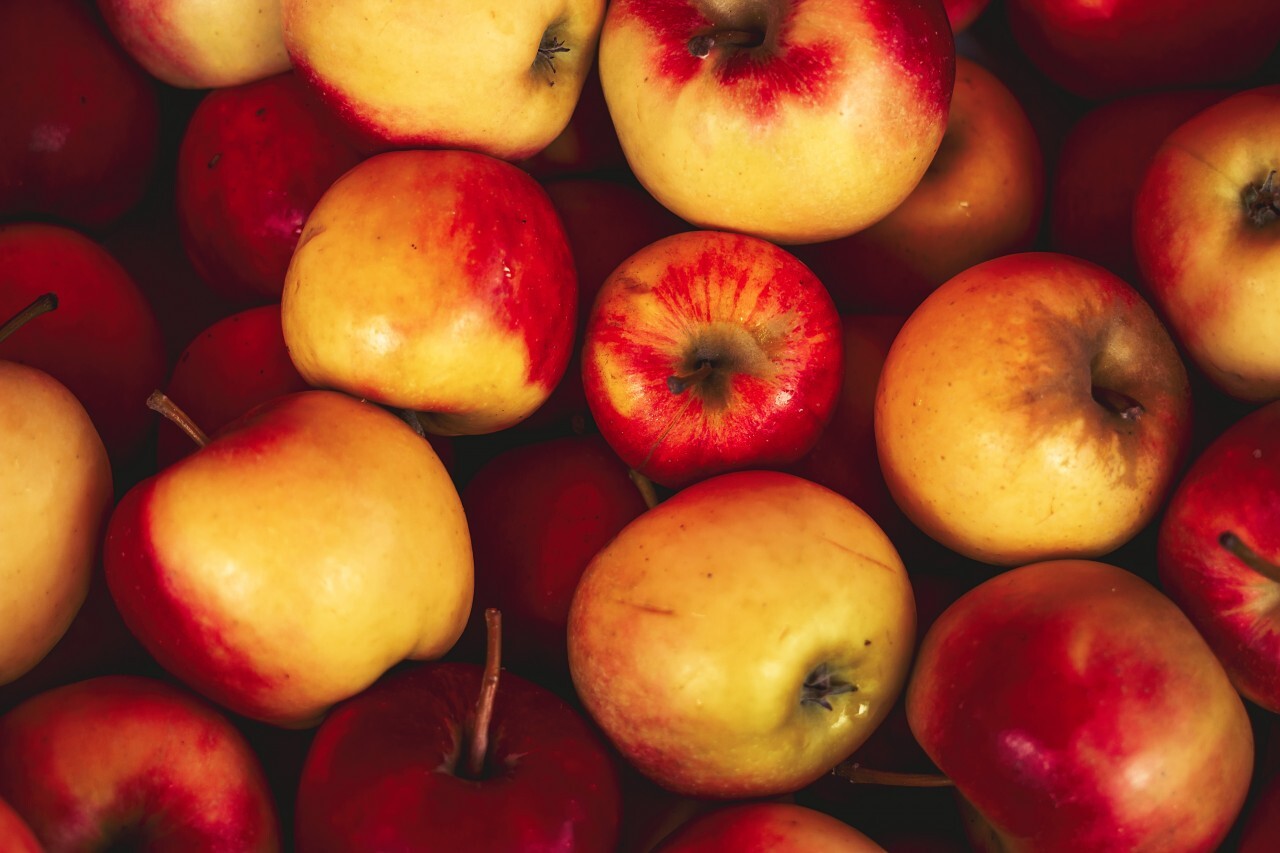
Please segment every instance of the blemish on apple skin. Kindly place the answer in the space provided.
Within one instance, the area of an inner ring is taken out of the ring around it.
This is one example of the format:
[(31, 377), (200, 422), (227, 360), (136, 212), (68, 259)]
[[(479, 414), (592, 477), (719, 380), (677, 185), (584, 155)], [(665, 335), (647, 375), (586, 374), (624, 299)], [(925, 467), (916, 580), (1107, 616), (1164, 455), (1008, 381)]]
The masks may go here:
[(657, 615), (670, 616), (675, 616), (676, 612), (673, 609), (657, 607), (657, 606), (615, 599), (615, 602), (624, 606), (639, 610), (643, 612)]

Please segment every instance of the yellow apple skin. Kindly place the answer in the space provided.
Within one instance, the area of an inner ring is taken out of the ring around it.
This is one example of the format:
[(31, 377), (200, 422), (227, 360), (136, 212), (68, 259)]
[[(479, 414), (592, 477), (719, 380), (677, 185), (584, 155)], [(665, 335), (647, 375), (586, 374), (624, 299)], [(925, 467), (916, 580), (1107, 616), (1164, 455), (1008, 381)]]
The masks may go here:
[(39, 369), (7, 361), (0, 363), (0, 451), (0, 566), (0, 684), (7, 684), (34, 667), (63, 635), (85, 599), (91, 575), (99, 555), (102, 532), (114, 497), (110, 463), (103, 443), (83, 406), (65, 386)]
[[(427, 147), (466, 148), (511, 161), (532, 156), (552, 142), (568, 123), (594, 58), (606, 0), (530, 0), (490, 3), (467, 0), (391, 3), (381, 0), (282, 0), (284, 39), (296, 70), (356, 135), (365, 151)], [(556, 52), (539, 52), (545, 45)]]
[(1190, 395), (1186, 371), (1174, 344), (1149, 305), (1123, 280), (1091, 263), (1053, 252), (1008, 255), (973, 267), (943, 284), (913, 312), (895, 339), (882, 369), (874, 408), (877, 451), (889, 490), (908, 517), (929, 536), (965, 556), (999, 566), (1055, 557), (1091, 557), (1107, 553), (1127, 541), (1152, 519), (1173, 484), (1189, 444)]
[[(881, 722), (903, 687), (914, 643), (915, 611), (911, 587), (896, 550), (872, 519), (840, 495), (809, 481), (779, 472), (751, 471), (720, 475), (691, 485), (631, 523), (589, 563), (572, 601), (567, 635), (572, 681), (586, 709), (629, 762), (660, 785), (681, 794), (722, 798), (762, 797), (792, 791), (812, 782), (854, 751)], [(831, 709), (801, 699), (803, 683), (825, 663), (836, 679), (856, 686), (856, 690), (827, 696)]]
[(281, 302), (282, 330), (293, 364), (312, 386), (337, 389), (393, 407), (421, 411), (425, 428), (439, 434), (475, 434), (502, 430), (528, 417), (548, 398), (568, 364), (576, 330), (577, 278), (563, 225), (546, 192), (530, 176), (508, 163), (474, 152), (418, 150), (377, 154), (354, 167), (329, 188), (309, 214), (286, 275)]
[[(891, 4), (844, 0), (766, 3), (696, 3), (691, 0), (616, 0), (610, 4), (600, 38), (599, 69), (604, 93), (623, 151), (635, 175), (657, 199), (682, 218), (703, 229), (742, 231), (781, 243), (803, 243), (834, 239), (868, 227), (903, 201), (919, 181), (943, 137), (955, 71), (953, 34), (942, 3), (905, 0)], [(714, 46), (705, 57), (695, 56), (689, 42), (715, 31), (763, 38), (759, 47)]]
[(1201, 111), (1166, 137), (1148, 167), (1134, 203), (1134, 250), (1153, 300), (1192, 359), (1219, 388), (1231, 396), (1253, 403), (1280, 399), (1280, 237), (1280, 224), (1274, 205), (1261, 223), (1251, 223), (1242, 200), (1247, 188), (1259, 186), (1280, 167), (1280, 84), (1240, 92)]
[(126, 623), (161, 664), (201, 693), (244, 716), (292, 728), (314, 724), (329, 706), (362, 690), (394, 664), (406, 659), (434, 659), (451, 649), (463, 630), (472, 601), (473, 573), (470, 540), (458, 493), (436, 453), (400, 419), (378, 406), (332, 391), (303, 391), (263, 404), (219, 432), (209, 444), (127, 492), (108, 523), (105, 569), (110, 590)]
[(282, 34), (280, 0), (96, 0), (106, 23), (126, 51), (153, 76), (174, 87), (195, 89), (222, 88), (252, 82), (290, 69), (290, 62)]

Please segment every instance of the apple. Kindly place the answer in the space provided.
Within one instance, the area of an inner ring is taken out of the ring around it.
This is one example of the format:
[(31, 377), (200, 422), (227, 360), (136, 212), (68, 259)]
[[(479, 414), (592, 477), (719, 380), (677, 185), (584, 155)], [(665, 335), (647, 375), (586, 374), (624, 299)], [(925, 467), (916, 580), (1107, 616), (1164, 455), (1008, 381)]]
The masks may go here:
[(954, 33), (958, 34), (968, 29), (986, 9), (990, 4), (990, 0), (942, 0)]
[(1229, 93), (1226, 89), (1196, 88), (1146, 93), (1122, 97), (1092, 107), (1071, 126), (1062, 141), (1055, 168), (1049, 210), (1049, 244), (1054, 250), (1084, 258), (1102, 265), (1145, 292), (1134, 254), (1132, 223), (1135, 197), (1150, 160), (1166, 136), (1182, 123)]
[(166, 849), (196, 851), (279, 851), (278, 817), (258, 759), (229, 719), (187, 692), (153, 678), (110, 674), (43, 692), (0, 717), (0, 793), (26, 821), (46, 850)]
[(527, 159), (549, 145), (568, 124), (593, 60), (606, 0), (551, 0), (547, 2), (512, 4), (466, 0), (436, 0), (430, 4), (335, 3), (324, 0), (281, 0), (284, 42), (295, 69), (335, 115), (342, 119), (362, 148), (370, 152), (396, 148), (462, 148), (509, 160)]
[(1227, 0), (1210, 4), (1197, 0), (1113, 0), (1103, 5), (1094, 0), (1006, 0), (1007, 24), (1023, 53), (1056, 84), (1081, 97), (1097, 101), (1143, 91), (1237, 82), (1259, 70), (1280, 41), (1280, 6), (1272, 0)]
[(210, 287), (238, 306), (279, 301), (286, 271), (308, 213), (333, 182), (363, 158), (342, 139), (340, 128), (329, 114), (311, 102), (309, 92), (292, 72), (209, 92), (199, 103), (185, 128), (178, 153), (176, 184), (176, 211), (182, 242), (194, 266)]
[(478, 434), (506, 429), (533, 414), (563, 376), (573, 344), (577, 294), (575, 268), (562, 224), (545, 191), (527, 173), (508, 163), (476, 152), (414, 150), (383, 153), (360, 162), (327, 190), (308, 217), (286, 276), (281, 306), (284, 338), (295, 366), (311, 385), (338, 389), (389, 406), (419, 411), (424, 429), (438, 434)]
[(1161, 587), (1185, 612), (1220, 659), (1238, 690), (1249, 700), (1274, 713), (1280, 712), (1280, 633), (1273, 602), (1280, 589), (1280, 404), (1278, 400), (1253, 411), (1222, 432), (1196, 459), (1179, 483), (1160, 522), (1157, 554)]
[(1280, 837), (1280, 774), (1273, 770), (1260, 778), (1256, 795), (1246, 809), (1241, 826), (1238, 849), (1239, 853), (1267, 853), (1274, 847), (1276, 837)]
[(1190, 394), (1187, 374), (1175, 345), (1152, 309), (1130, 285), (1093, 263), (1055, 253), (1035, 252), (1004, 256), (972, 267), (939, 287), (910, 315), (889, 351), (880, 376), (874, 415), (878, 457), (890, 492), (901, 509), (925, 533), (964, 556), (1001, 566), (1057, 557), (1102, 556), (1130, 540), (1156, 516), (1187, 456), (1190, 434)]
[(782, 472), (746, 471), (716, 476), (683, 489), (630, 523), (589, 562), (572, 600), (567, 631), (570, 672), (581, 703), (627, 761), (653, 781), (679, 794), (726, 799), (770, 796), (799, 789), (813, 782), (857, 749), (885, 717), (904, 684), (914, 645), (915, 611), (911, 587), (898, 553), (874, 521), (848, 500), (817, 484)]
[(140, 202), (155, 170), (159, 147), (159, 99), (154, 81), (138, 69), (81, 0), (0, 3), (0, 78), (9, 82), (0, 91), (0, 218), (48, 216), (77, 227), (99, 229), (116, 221)]
[(461, 633), (471, 604), (473, 577), (470, 539), (457, 491), (431, 446), (396, 416), (375, 405), (337, 392), (316, 390), (286, 395), (256, 407), (221, 430), (198, 451), (134, 486), (117, 504), (106, 531), (105, 570), (110, 590), (127, 625), (161, 665), (194, 689), (242, 716), (286, 727), (313, 726), (331, 705), (364, 689), (393, 665), (407, 658), (432, 659), (449, 651)]
[(529, 157), (516, 162), (541, 181), (548, 181), (569, 177), (580, 178), (599, 178), (627, 176), (629, 170), (610, 117), (599, 77), (598, 65), (594, 61), (589, 65), (579, 96), (569, 120), (562, 131), (545, 147)]
[(777, 467), (793, 462), (812, 448), (829, 419), (840, 390), (843, 368), (840, 320), (830, 296), (818, 278), (789, 252), (761, 238), (727, 232), (689, 231), (663, 238), (632, 255), (609, 276), (597, 297), (586, 330), (582, 355), (583, 385), (590, 411), (602, 435), (624, 462), (659, 484), (674, 488), (721, 472), (752, 467)]
[(611, 853), (616, 849), (621, 806), (617, 770), (606, 744), (578, 712), (545, 688), (512, 674), (500, 674), (496, 645), (501, 640), (494, 610), (486, 613), (491, 644), (485, 667), (455, 661), (417, 665), (398, 671), (335, 708), (317, 730), (302, 771), (296, 813), (298, 853), (365, 850), (556, 851)]
[(22, 818), (6, 801), (0, 799), (0, 847), (11, 853), (44, 853), (44, 849), (30, 828)]
[(153, 76), (172, 86), (190, 89), (209, 89), (237, 86), (286, 71), (290, 66), (281, 28), (280, 0), (120, 0), (96, 0), (97, 6), (112, 33), (128, 53)]
[(738, 804), (723, 807), (699, 816), (682, 826), (655, 848), (655, 853), (782, 853), (808, 853), (815, 850), (838, 850), (844, 853), (881, 853), (884, 849), (858, 830), (830, 815), (802, 805), (766, 802)]
[(907, 690), (907, 718), (922, 747), (993, 829), (1003, 851), (1214, 850), (1228, 832), (1245, 801), (1254, 760), (1252, 728), (1245, 707), (1211, 650), (1180, 610), (1153, 586), (1125, 569), (1091, 560), (1050, 560), (1002, 572), (965, 595), (938, 618), (921, 644)]
[(40, 325), (0, 343), (0, 357), (42, 369), (65, 385), (86, 408), (116, 467), (134, 459), (142, 450), (151, 428), (151, 417), (144, 404), (148, 394), (162, 382), (166, 366), (164, 344), (153, 310), (129, 274), (101, 245), (72, 228), (50, 224), (24, 222), (0, 225), (0, 314), (9, 315), (48, 291), (56, 294), (60, 309), (42, 319)]
[(903, 0), (890, 4), (868, 0), (731, 0), (712, 4), (687, 0), (614, 0), (609, 7), (598, 45), (601, 83), (620, 143), (634, 175), (664, 205), (698, 228), (747, 232), (779, 243), (803, 243), (834, 239), (865, 228), (895, 209), (920, 181), (944, 134), (953, 84), (955, 51), (951, 27), (940, 0)]
[(1155, 153), (1143, 177), (1134, 204), (1133, 233), (1135, 255), (1154, 302), (1189, 357), (1219, 389), (1244, 401), (1263, 402), (1280, 398), (1280, 342), (1274, 332), (1280, 325), (1280, 215), (1273, 176), (1280, 167), (1280, 145), (1274, 140), (1280, 128), (1280, 84), (1241, 91), (1201, 111), (1169, 134)]
[[(0, 504), (5, 508), (0, 517), (0, 587), (0, 685), (10, 683), (35, 667), (64, 635), (84, 601), (99, 553), (104, 525), (114, 499), (112, 473), (106, 449), (85, 409), (67, 387), (42, 370), (0, 359), (0, 420)], [(0, 343), (40, 314), (56, 306), (56, 301), (46, 296), (0, 327)], [(17, 332), (24, 335), (39, 334), (34, 326)]]
[(1031, 247), (1039, 231), (1044, 204), (1044, 166), (1038, 138), (1020, 103), (998, 77), (971, 59), (958, 57), (949, 121), (942, 142), (918, 185), (900, 205), (877, 223), (850, 236), (796, 249), (798, 256), (812, 267), (843, 311), (908, 313), (945, 280), (982, 261)]

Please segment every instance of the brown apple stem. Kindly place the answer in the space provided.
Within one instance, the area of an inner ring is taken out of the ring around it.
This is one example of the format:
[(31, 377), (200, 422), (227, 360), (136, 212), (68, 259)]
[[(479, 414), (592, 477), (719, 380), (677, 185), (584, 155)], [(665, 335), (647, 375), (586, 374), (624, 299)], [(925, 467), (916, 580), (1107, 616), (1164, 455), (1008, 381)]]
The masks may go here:
[(660, 502), (655, 487), (651, 479), (644, 475), (634, 469), (628, 469), (628, 475), (639, 491), (648, 509), (654, 509)]
[(1256, 572), (1273, 581), (1280, 582), (1280, 566), (1265, 559), (1245, 543), (1233, 531), (1225, 531), (1219, 535), (1218, 540), (1221, 546), (1234, 555)]
[(709, 55), (713, 49), (726, 46), (730, 47), (751, 48), (761, 46), (765, 40), (763, 32), (755, 30), (720, 30), (713, 32), (696, 35), (690, 39), (687, 46), (691, 55), (698, 58), (703, 58)]
[(668, 377), (666, 381), (669, 391), (673, 394), (680, 394), (710, 374), (715, 368), (710, 360), (703, 360), (695, 370), (682, 374), (675, 374)]
[(37, 316), (55, 310), (58, 306), (58, 299), (55, 293), (50, 292), (43, 294), (12, 317), (0, 327), (0, 342), (4, 341), (15, 331)]
[(501, 666), (501, 622), (500, 611), (495, 608), (487, 608), (484, 613), (487, 632), (486, 654), (480, 694), (478, 699), (471, 733), (466, 776), (473, 779), (480, 778), (484, 771), (488, 753), (490, 726)]
[(946, 787), (954, 784), (949, 777), (939, 774), (886, 771), (865, 767), (854, 761), (844, 761), (831, 770), (832, 774), (854, 783), (904, 787)]
[[(567, 53), (571, 49), (563, 45), (563, 41), (547, 33), (543, 35), (536, 53), (536, 62), (548, 70), (553, 76), (557, 71), (555, 64), (555, 59), (558, 54)], [(554, 81), (549, 81), (550, 85), (554, 86)]]
[(1098, 403), (1109, 411), (1125, 420), (1138, 420), (1145, 412), (1145, 408), (1135, 399), (1121, 392), (1109, 388), (1094, 386), (1092, 390), (1092, 396)]
[(146, 403), (148, 408), (160, 414), (183, 431), (199, 447), (205, 447), (210, 441), (209, 437), (191, 418), (161, 391), (155, 390), (148, 397)]
[(1280, 218), (1280, 194), (1275, 185), (1276, 170), (1272, 169), (1261, 184), (1250, 184), (1245, 187), (1242, 197), (1247, 219), (1254, 227), (1263, 227)]

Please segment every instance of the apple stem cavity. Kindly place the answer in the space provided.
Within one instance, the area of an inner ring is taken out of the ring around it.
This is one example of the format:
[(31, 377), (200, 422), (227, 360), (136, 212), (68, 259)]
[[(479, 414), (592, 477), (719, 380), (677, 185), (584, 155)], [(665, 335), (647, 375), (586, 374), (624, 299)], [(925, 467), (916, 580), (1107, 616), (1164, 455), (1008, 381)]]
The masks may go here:
[(155, 390), (147, 397), (146, 404), (148, 408), (160, 414), (183, 431), (197, 446), (202, 448), (208, 444), (210, 440), (209, 436), (179, 407), (161, 391)]
[(1145, 408), (1135, 399), (1121, 392), (1109, 388), (1094, 386), (1092, 390), (1092, 395), (1095, 401), (1110, 412), (1127, 421), (1137, 421), (1145, 412)]
[(1280, 195), (1277, 191), (1274, 180), (1278, 170), (1272, 169), (1261, 184), (1250, 183), (1244, 189), (1242, 197), (1247, 219), (1253, 226), (1261, 228), (1270, 224), (1280, 217)]
[(1225, 531), (1218, 536), (1219, 544), (1259, 574), (1273, 581), (1280, 582), (1280, 566), (1265, 559), (1240, 539), (1238, 535), (1231, 531)]
[(31, 320), (40, 315), (55, 310), (58, 306), (58, 298), (55, 293), (50, 292), (44, 294), (37, 298), (7, 321), (0, 328), (0, 343), (8, 338), (11, 334)]
[(800, 700), (802, 704), (815, 704), (829, 711), (834, 710), (829, 697), (842, 694), (858, 692), (856, 685), (837, 679), (833, 670), (827, 663), (820, 664), (807, 675), (802, 686)]
[(743, 48), (752, 48), (761, 46), (764, 42), (764, 32), (757, 30), (737, 30), (729, 29), (696, 35), (689, 39), (687, 46), (690, 54), (697, 58), (706, 58), (714, 49), (722, 47)]
[(865, 767), (856, 762), (848, 761), (839, 764), (831, 770), (832, 774), (854, 783), (902, 787), (944, 787), (953, 786), (953, 782), (949, 777), (939, 774), (902, 772), (881, 770)]
[(486, 654), (481, 687), (469, 740), (468, 758), (465, 770), (467, 778), (476, 779), (482, 778), (487, 763), (491, 720), (501, 668), (501, 612), (494, 608), (487, 608), (484, 613), (487, 639)]
[[(557, 72), (555, 64), (555, 59), (558, 54), (567, 53), (571, 49), (563, 45), (563, 41), (553, 36), (548, 32), (543, 35), (538, 48), (534, 65), (550, 72), (554, 76)], [(554, 86), (556, 82), (548, 77), (548, 86)]]

